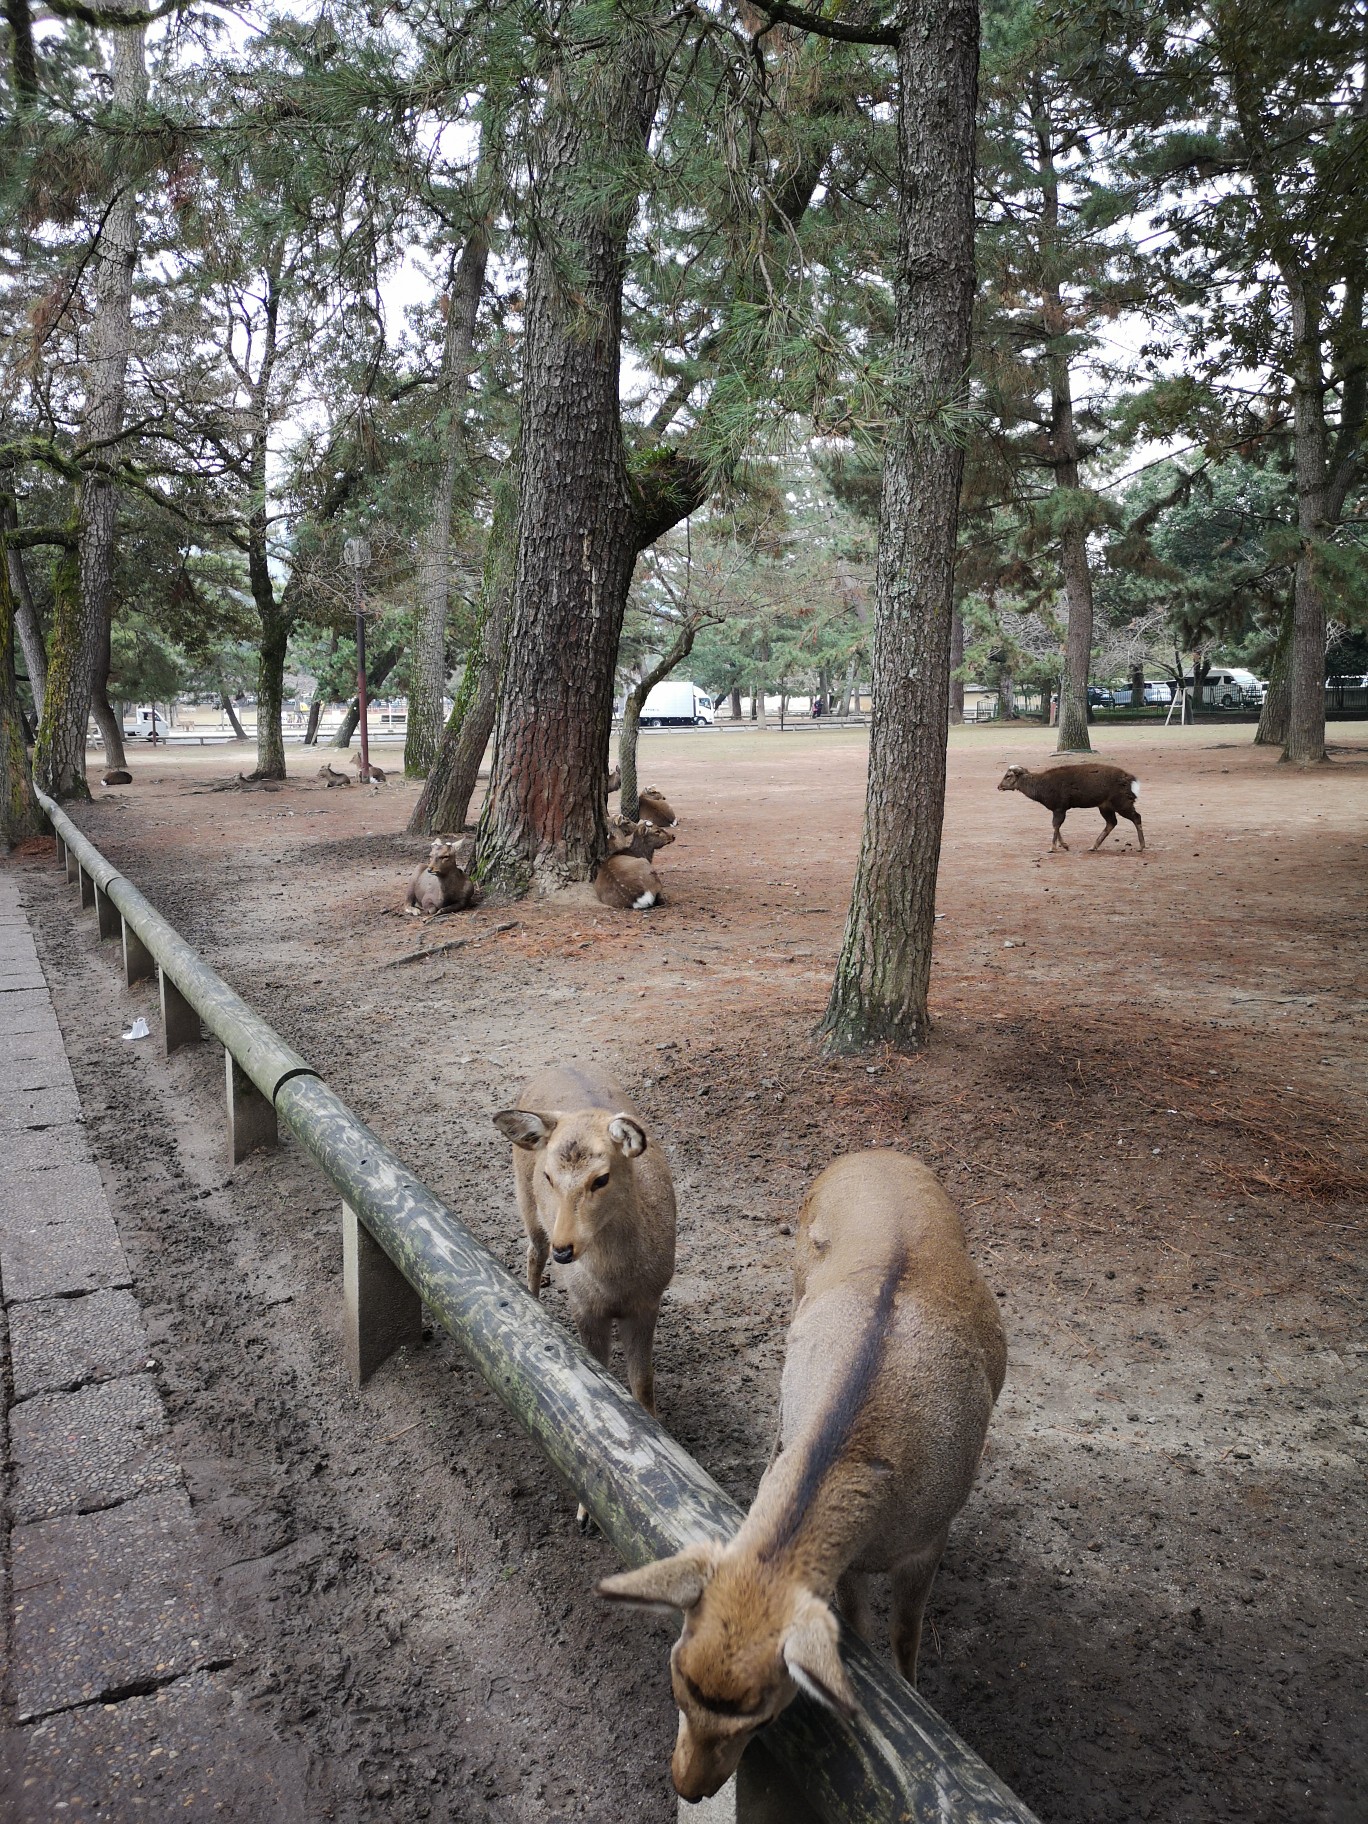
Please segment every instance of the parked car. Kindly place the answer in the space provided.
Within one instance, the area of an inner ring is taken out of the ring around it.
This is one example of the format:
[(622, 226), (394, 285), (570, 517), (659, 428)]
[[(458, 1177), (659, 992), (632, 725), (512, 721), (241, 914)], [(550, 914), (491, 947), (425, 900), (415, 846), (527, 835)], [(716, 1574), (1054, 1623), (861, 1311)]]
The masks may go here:
[(1143, 687), (1143, 700), (1146, 705), (1168, 706), (1173, 698), (1173, 685), (1167, 680), (1146, 680)]
[(1110, 708), (1115, 706), (1115, 699), (1111, 688), (1088, 685), (1087, 690), (1087, 704), (1093, 708), (1103, 707)]

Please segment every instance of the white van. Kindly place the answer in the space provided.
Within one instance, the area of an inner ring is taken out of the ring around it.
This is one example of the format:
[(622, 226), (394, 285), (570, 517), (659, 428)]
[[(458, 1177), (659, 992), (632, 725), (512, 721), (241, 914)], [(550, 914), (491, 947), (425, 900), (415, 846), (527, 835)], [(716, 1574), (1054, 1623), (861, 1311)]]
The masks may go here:
[[(1203, 705), (1222, 709), (1255, 708), (1263, 705), (1266, 687), (1253, 673), (1245, 669), (1214, 666), (1204, 680), (1202, 699)], [(1185, 687), (1191, 691), (1194, 679), (1189, 675), (1184, 678)]]
[(713, 726), (715, 719), (713, 699), (691, 682), (666, 680), (655, 687), (648, 695), (642, 709), (641, 722), (645, 727), (676, 726)]

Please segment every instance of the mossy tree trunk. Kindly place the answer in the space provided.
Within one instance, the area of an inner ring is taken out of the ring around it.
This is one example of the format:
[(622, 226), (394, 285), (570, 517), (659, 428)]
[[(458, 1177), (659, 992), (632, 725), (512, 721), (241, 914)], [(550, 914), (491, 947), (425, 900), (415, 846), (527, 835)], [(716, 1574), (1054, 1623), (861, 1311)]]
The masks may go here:
[(955, 547), (963, 452), (942, 416), (964, 398), (974, 283), (974, 171), (979, 22), (977, 0), (912, 0), (898, 41), (898, 248), (894, 366), (904, 376), (886, 449), (877, 562), (872, 724), (865, 822), (851, 905), (823, 1029), (835, 1046), (848, 1049), (880, 1041), (911, 1049), (924, 1043), (929, 1029), (928, 996), (945, 782), (950, 633)]
[(79, 566), (74, 525), (71, 548), (62, 550), (53, 568), (53, 611), (48, 663), (48, 685), (34, 753), (34, 772), (38, 782), (51, 797), (59, 801), (90, 797), (85, 768), (86, 733), (91, 672), (83, 634)]
[[(47, 653), (22, 551), (11, 544), (6, 547), (7, 576), (13, 601), (15, 629), (24, 660), (37, 718), (41, 721), (47, 684)], [(0, 494), (0, 536), (8, 535), (18, 528), (17, 506), (13, 496)]]
[(10, 581), (7, 544), (0, 528), (0, 841), (7, 849), (40, 832), (43, 820), (34, 795), (18, 695), (14, 658), (15, 624), (15, 596)]
[(1280, 618), (1277, 636), (1270, 663), (1268, 685), (1254, 739), (1256, 745), (1284, 745), (1287, 739), (1289, 707), (1289, 678), (1294, 606), (1290, 596)]

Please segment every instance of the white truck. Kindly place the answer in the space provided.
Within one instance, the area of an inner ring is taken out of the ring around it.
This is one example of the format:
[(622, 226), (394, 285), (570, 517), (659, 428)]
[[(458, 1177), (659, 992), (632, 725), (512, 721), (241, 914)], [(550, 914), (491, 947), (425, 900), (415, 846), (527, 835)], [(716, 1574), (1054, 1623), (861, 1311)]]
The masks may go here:
[(691, 725), (700, 727), (713, 725), (715, 720), (713, 699), (690, 681), (666, 680), (653, 688), (645, 700), (640, 719), (643, 726), (650, 727)]

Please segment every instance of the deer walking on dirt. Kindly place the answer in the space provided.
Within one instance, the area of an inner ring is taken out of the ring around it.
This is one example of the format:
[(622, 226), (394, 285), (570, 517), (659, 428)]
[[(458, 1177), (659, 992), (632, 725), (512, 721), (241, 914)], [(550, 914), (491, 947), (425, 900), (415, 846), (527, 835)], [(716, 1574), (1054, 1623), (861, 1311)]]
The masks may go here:
[(856, 1703), (841, 1660), (833, 1599), (859, 1633), (868, 1628), (862, 1577), (871, 1571), (892, 1573), (892, 1651), (900, 1671), (914, 1683), (923, 1612), (951, 1523), (970, 1491), (1006, 1366), (1006, 1347), (994, 1300), (968, 1257), (959, 1216), (933, 1174), (914, 1159), (882, 1149), (839, 1158), (813, 1184), (800, 1214), (795, 1261), (795, 1306), (782, 1377), (779, 1446), (738, 1535), (727, 1544), (699, 1544), (665, 1560), (603, 1580), (599, 1591), (611, 1599), (680, 1609), (685, 1621), (670, 1662), (680, 1722), (671, 1768), (677, 1792), (690, 1801), (712, 1795), (734, 1771), (751, 1736), (784, 1709), (799, 1688), (841, 1713), (852, 1714)]
[(614, 1325), (621, 1339), (630, 1391), (648, 1412), (654, 1413), (653, 1342), (661, 1299), (674, 1273), (676, 1216), (672, 1176), (663, 1150), (619, 1085), (591, 1067), (571, 1064), (544, 1069), (523, 1086), (516, 1106), (493, 1115), (495, 1125), (512, 1143), (516, 1198), (527, 1236), (527, 1284), (534, 1298), (540, 1293), (548, 1255), (562, 1268), (571, 1312), (585, 1348), (606, 1367), (611, 1357)]
[(1062, 837), (1062, 826), (1068, 810), (1075, 808), (1099, 808), (1106, 825), (1091, 849), (1097, 850), (1116, 827), (1118, 813), (1134, 823), (1141, 852), (1145, 847), (1144, 831), (1136, 803), (1140, 783), (1129, 770), (1098, 762), (1054, 767), (1036, 774), (1017, 764), (1008, 768), (997, 790), (1019, 792), (1051, 810), (1053, 823), (1052, 851), (1057, 847), (1069, 851)]

